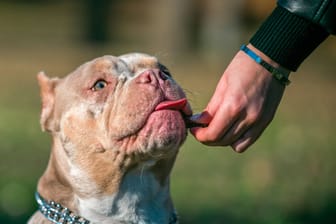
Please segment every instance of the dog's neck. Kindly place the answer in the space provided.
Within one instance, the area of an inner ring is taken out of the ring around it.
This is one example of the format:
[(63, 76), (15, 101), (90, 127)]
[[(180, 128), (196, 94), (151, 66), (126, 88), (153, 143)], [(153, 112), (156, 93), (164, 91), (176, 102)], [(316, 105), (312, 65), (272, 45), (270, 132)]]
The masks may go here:
[(90, 198), (78, 198), (78, 208), (81, 214), (85, 214), (89, 220), (94, 220), (98, 223), (114, 223), (111, 221), (119, 221), (125, 223), (167, 223), (173, 211), (172, 203), (170, 197), (169, 186), (168, 184), (161, 186), (156, 180), (156, 179), (152, 173), (148, 172), (147, 167), (137, 167), (125, 175), (121, 184), (119, 191), (112, 195)]
[[(169, 174), (174, 162), (173, 159), (154, 162), (143, 162), (133, 166), (125, 171), (115, 170), (120, 173), (109, 180), (114, 186), (115, 191), (107, 193), (97, 188), (84, 171), (73, 165), (68, 163), (64, 150), (56, 140), (53, 148), (47, 170), (41, 178), (39, 182), (38, 189), (39, 193), (47, 200), (52, 200), (71, 210), (78, 215), (83, 217), (93, 223), (168, 223), (174, 213), (173, 203), (170, 196), (169, 181)], [(111, 174), (106, 173), (108, 179)]]

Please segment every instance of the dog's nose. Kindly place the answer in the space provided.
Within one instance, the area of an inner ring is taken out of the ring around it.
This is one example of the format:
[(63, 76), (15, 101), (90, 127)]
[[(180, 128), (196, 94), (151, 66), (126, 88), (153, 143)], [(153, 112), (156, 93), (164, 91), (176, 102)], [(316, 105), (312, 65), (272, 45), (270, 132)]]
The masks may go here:
[(143, 72), (137, 77), (137, 81), (138, 83), (147, 84), (155, 84), (159, 82), (167, 80), (169, 78), (166, 74), (162, 72), (158, 69), (150, 69)]
[(136, 78), (138, 83), (147, 84), (151, 84), (156, 82), (155, 72), (152, 70), (147, 70), (143, 72)]

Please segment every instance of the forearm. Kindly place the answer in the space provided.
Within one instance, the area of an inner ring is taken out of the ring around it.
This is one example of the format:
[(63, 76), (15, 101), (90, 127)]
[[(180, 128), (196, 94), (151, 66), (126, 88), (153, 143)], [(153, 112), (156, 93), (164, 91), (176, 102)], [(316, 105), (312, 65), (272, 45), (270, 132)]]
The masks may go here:
[(279, 6), (278, 6), (267, 19), (251, 39), (250, 43), (274, 61), (278, 63), (282, 66), (292, 71), (296, 71), (299, 66), (311, 53), (321, 43), (329, 36), (329, 33), (322, 27), (302, 17), (298, 16)]

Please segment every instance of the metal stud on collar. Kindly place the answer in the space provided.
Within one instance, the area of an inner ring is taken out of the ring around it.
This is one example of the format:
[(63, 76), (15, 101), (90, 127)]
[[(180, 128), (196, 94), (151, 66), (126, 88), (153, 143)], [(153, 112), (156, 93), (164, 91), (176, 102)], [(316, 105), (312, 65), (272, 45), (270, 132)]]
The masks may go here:
[[(65, 207), (51, 200), (49, 201), (45, 200), (38, 192), (35, 192), (35, 198), (38, 204), (39, 210), (47, 219), (56, 224), (90, 224), (90, 221), (82, 217), (75, 215), (72, 211)], [(178, 214), (174, 211), (169, 220), (169, 224), (177, 224), (179, 223), (179, 219)]]
[(39, 208), (39, 210), (46, 218), (54, 223), (59, 224), (88, 224), (91, 222), (84, 218), (76, 215), (70, 210), (67, 208), (53, 201), (48, 201), (43, 198), (37, 191), (35, 194), (35, 198), (38, 204)]

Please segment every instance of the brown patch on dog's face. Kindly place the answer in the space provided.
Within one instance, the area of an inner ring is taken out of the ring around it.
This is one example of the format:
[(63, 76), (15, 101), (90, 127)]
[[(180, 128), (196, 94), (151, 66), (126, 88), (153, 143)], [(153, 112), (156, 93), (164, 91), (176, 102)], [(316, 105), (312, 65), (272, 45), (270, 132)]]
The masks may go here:
[[(173, 161), (179, 147), (185, 139), (186, 135), (185, 124), (178, 109), (168, 109), (156, 110), (157, 106), (164, 101), (173, 102), (185, 98), (184, 93), (170, 75), (164, 73), (165, 67), (160, 64), (156, 58), (142, 54), (130, 54), (118, 57), (106, 56), (91, 61), (81, 66), (75, 71), (63, 79), (59, 80), (56, 86), (46, 88), (47, 82), (40, 82), (42, 89), (51, 89), (53, 104), (42, 110), (42, 115), (46, 110), (50, 111), (45, 119), (49, 121), (47, 130), (53, 133), (53, 136), (59, 138), (70, 160), (74, 164), (83, 168), (96, 182), (105, 191), (114, 192), (116, 184), (112, 188), (108, 181), (118, 182), (126, 168), (143, 160), (160, 160), (167, 158)], [(185, 114), (191, 112), (188, 104), (182, 109)], [(47, 124), (41, 120), (42, 126)]]

